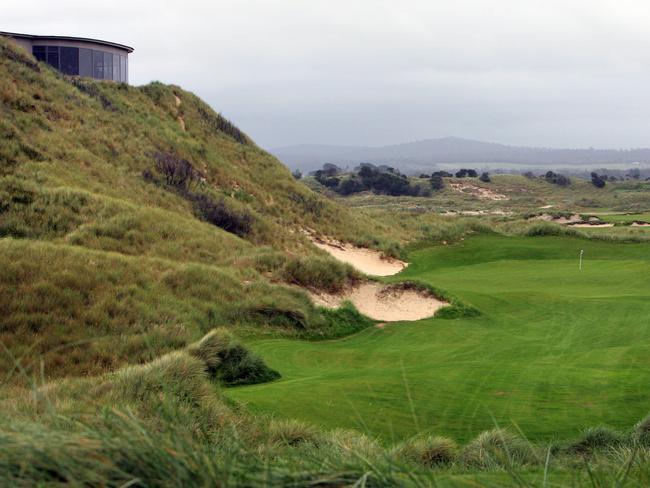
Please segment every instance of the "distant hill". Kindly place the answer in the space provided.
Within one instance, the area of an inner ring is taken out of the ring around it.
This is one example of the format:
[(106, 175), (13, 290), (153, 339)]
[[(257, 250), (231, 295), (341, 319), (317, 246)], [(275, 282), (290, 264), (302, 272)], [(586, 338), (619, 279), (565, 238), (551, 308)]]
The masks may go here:
[(630, 149), (560, 149), (511, 146), (453, 137), (447, 137), (379, 147), (349, 146), (309, 145), (288, 146), (273, 149), (269, 151), (292, 169), (307, 171), (316, 169), (328, 162), (343, 166), (353, 165), (363, 162), (392, 165), (405, 172), (430, 170), (437, 165), (469, 163), (516, 164), (535, 166), (576, 165), (592, 167), (611, 165), (630, 164), (635, 162), (650, 163), (650, 148)]

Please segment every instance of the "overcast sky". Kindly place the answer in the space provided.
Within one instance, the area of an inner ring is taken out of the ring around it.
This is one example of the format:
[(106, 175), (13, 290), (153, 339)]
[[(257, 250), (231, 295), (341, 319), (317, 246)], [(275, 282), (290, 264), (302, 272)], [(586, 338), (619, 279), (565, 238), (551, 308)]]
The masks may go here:
[(154, 80), (177, 84), (198, 94), (266, 148), (305, 143), (382, 145), (436, 137), (457, 136), (510, 144), (563, 147), (650, 147), (650, 3), (642, 0), (489, 0), (210, 0), (157, 1), (115, 0), (100, 2), (85, 0), (2, 0), (0, 30), (19, 32), (94, 37), (135, 46), (130, 63), (131, 84), (142, 84)]

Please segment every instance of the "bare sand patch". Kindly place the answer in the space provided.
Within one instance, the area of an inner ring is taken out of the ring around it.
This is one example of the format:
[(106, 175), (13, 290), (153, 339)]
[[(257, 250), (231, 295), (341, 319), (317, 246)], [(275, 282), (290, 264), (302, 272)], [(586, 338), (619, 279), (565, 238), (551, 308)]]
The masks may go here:
[(597, 228), (614, 227), (614, 223), (574, 223), (576, 224), (571, 224), (571, 227), (582, 228)]
[(555, 217), (552, 215), (545, 213), (544, 214), (538, 215), (530, 218), (529, 220), (538, 220), (550, 222), (554, 222), (560, 224), (576, 224), (582, 222), (582, 217), (578, 214), (574, 214), (567, 218), (565, 217)]
[(326, 251), (335, 258), (352, 266), (356, 269), (368, 275), (381, 276), (387, 276), (396, 274), (403, 270), (408, 264), (400, 260), (383, 256), (381, 252), (374, 250), (336, 241), (327, 241), (310, 236), (311, 241), (319, 248)]
[(514, 212), (501, 210), (497, 209), (498, 210), (489, 210), (467, 211), (447, 211), (440, 214), (446, 216), (505, 216), (512, 215)]
[(644, 222), (634, 222), (630, 225), (633, 227), (650, 227), (650, 223)]
[(396, 285), (384, 285), (379, 283), (367, 282), (336, 295), (323, 293), (310, 293), (312, 300), (318, 305), (330, 308), (337, 308), (345, 301), (351, 301), (359, 312), (373, 319), (386, 322), (405, 321), (413, 321), (431, 317), (441, 308), (449, 304), (434, 297), (429, 293), (410, 288), (403, 288)]
[(453, 189), (458, 192), (469, 194), (478, 198), (499, 201), (506, 200), (510, 200), (507, 196), (496, 192), (490, 189), (464, 183), (449, 183), (449, 186)]

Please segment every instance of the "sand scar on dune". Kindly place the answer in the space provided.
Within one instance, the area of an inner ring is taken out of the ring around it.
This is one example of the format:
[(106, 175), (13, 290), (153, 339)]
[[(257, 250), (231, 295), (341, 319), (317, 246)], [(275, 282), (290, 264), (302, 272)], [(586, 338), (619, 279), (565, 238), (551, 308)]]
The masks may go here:
[(490, 189), (463, 183), (450, 183), (449, 186), (454, 190), (458, 192), (467, 194), (471, 195), (480, 199), (485, 199), (489, 200), (500, 201), (509, 200), (509, 197), (503, 194), (498, 193)]
[(380, 283), (367, 282), (348, 290), (343, 293), (335, 295), (323, 293), (309, 293), (315, 304), (329, 308), (339, 308), (344, 301), (349, 301), (363, 314), (375, 320), (388, 322), (403, 321), (413, 321), (431, 317), (441, 308), (449, 304), (440, 300), (426, 292), (410, 288), (405, 288), (398, 285), (384, 285)]
[(312, 243), (321, 249), (327, 252), (335, 258), (352, 266), (367, 275), (380, 276), (387, 276), (396, 274), (404, 269), (408, 264), (395, 258), (384, 257), (381, 252), (375, 250), (354, 246), (350, 244), (310, 237)]

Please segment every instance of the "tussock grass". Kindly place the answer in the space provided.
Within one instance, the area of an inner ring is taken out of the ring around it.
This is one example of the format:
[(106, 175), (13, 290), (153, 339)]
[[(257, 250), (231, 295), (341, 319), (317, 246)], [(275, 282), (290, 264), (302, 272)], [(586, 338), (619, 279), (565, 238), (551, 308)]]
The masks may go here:
[(395, 448), (394, 453), (397, 458), (407, 462), (415, 463), (425, 467), (433, 467), (450, 464), (455, 461), (458, 451), (458, 447), (455, 441), (446, 437), (434, 436), (425, 436), (427, 437), (414, 438), (406, 440)]
[(361, 278), (360, 274), (347, 264), (332, 260), (332, 258), (310, 257), (292, 259), (286, 262), (281, 271), (281, 275), (286, 282), (301, 286), (313, 290), (335, 293), (342, 291), (344, 288), (353, 284)]
[(461, 455), (462, 462), (469, 466), (479, 467), (485, 469), (492, 469), (502, 467), (519, 466), (534, 463), (537, 459), (533, 448), (529, 442), (507, 429), (497, 428), (492, 430), (481, 433), (472, 441), (467, 444), (463, 449)]

